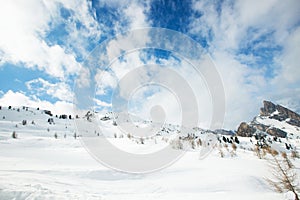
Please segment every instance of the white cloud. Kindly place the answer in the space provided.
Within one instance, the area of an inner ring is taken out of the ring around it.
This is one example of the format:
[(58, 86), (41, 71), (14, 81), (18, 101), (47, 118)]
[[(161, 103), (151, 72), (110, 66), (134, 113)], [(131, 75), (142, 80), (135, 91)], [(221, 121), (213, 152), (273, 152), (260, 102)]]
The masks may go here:
[(280, 63), (282, 67), (276, 78), (277, 81), (282, 82), (282, 80), (288, 81), (286, 82), (290, 84), (292, 83), (299, 82), (300, 80), (300, 66), (299, 68), (300, 59), (299, 54), (300, 56), (300, 27), (298, 27), (298, 28), (292, 31), (289, 36), (285, 42), (285, 43), (282, 55), (278, 57), (276, 61)]
[(3, 106), (27, 106), (35, 108), (38, 107), (42, 109), (50, 110), (55, 114), (70, 114), (74, 115), (74, 113), (78, 113), (74, 110), (73, 104), (68, 102), (62, 101), (58, 101), (54, 103), (53, 104), (47, 101), (43, 101), (33, 96), (34, 97), (29, 97), (24, 94), (25, 93), (19, 92), (14, 92), (10, 90), (4, 94), (0, 99), (0, 104)]
[(287, 36), (287, 31), (297, 23), (300, 16), (299, 12), (300, 2), (296, 0), (289, 0), (284, 2), (277, 0), (263, 0), (258, 2), (250, 0), (240, 0), (232, 2), (226, 1), (221, 4), (221, 12), (217, 13), (215, 2), (209, 1), (194, 1), (193, 5), (193, 9), (204, 13), (203, 17), (192, 19), (192, 22), (190, 26), (191, 30), (190, 32), (197, 34), (201, 33), (205, 36), (208, 36), (210, 29), (214, 37), (211, 45), (220, 49), (238, 49), (240, 43), (249, 42), (249, 39), (255, 39), (253, 38), (247, 38), (247, 30), (250, 28), (255, 28), (259, 35), (263, 34), (266, 31), (274, 31), (276, 42), (282, 44)]
[(97, 105), (98, 106), (102, 107), (100, 108), (105, 107), (111, 107), (112, 105), (112, 104), (102, 101), (98, 99), (93, 98), (95, 99), (93, 99), (94, 101)]
[[(189, 63), (183, 60), (179, 60), (172, 57), (165, 59), (158, 59), (160, 64), (165, 65), (160, 67), (157, 63), (157, 58), (153, 55), (147, 58), (145, 64), (142, 60), (146, 53), (136, 51), (125, 55), (121, 60), (118, 60), (113, 63), (110, 68), (115, 76), (115, 80), (119, 81), (119, 95), (125, 99), (130, 106), (129, 107), (131, 112), (140, 117), (150, 119), (150, 111), (153, 106), (158, 105), (162, 106), (166, 114), (167, 122), (172, 123), (181, 124), (182, 116), (181, 107), (184, 107), (184, 111), (188, 116), (192, 116), (196, 109), (195, 105), (190, 104), (192, 96), (186, 95), (187, 93), (186, 88), (181, 87), (185, 83), (187, 83), (196, 97), (196, 102), (198, 106), (199, 122), (200, 126), (208, 128), (210, 126), (210, 122), (212, 115), (212, 104), (209, 92), (206, 87), (205, 82), (202, 78)], [(159, 89), (153, 91), (153, 84), (155, 84)], [(164, 70), (171, 70), (167, 76)], [(177, 75), (171, 74), (171, 71)], [(179, 80), (177, 76), (182, 77)], [(182, 99), (179, 100), (179, 94)], [(112, 86), (110, 89), (114, 89)]]
[(26, 87), (27, 85), (28, 90), (35, 94), (40, 95), (47, 94), (55, 98), (57, 98), (60, 100), (68, 102), (72, 102), (74, 97), (73, 93), (70, 88), (69, 85), (63, 82), (53, 83), (51, 83), (41, 78), (37, 78), (39, 79), (36, 79), (26, 82)]
[[(299, 21), (300, 14), (299, 12), (300, 2), (296, 0), (291, 0), (283, 2), (278, 0), (264, 0), (259, 2), (248, 0), (239, 0), (234, 2), (226, 1), (220, 3), (221, 8), (218, 14), (215, 2), (209, 1), (194, 1), (193, 6), (194, 10), (200, 11), (203, 15), (202, 17), (193, 19), (190, 26), (192, 34), (204, 36), (209, 38), (209, 51), (223, 80), (226, 97), (226, 109), (225, 128), (229, 128), (233, 129), (242, 121), (250, 120), (259, 113), (259, 108), (263, 99), (273, 100), (277, 103), (298, 102), (297, 95), (291, 95), (300, 89), (295, 84), (298, 80), (299, 68), (296, 63), (299, 63), (299, 31), (293, 30)], [(258, 57), (253, 54), (247, 55), (239, 55), (237, 54), (241, 47), (249, 44), (256, 50), (263, 47), (274, 47), (275, 45), (282, 46), (284, 49), (281, 55), (277, 56), (272, 68), (275, 74), (279, 74), (275, 78), (271, 75), (265, 76), (268, 72), (266, 66), (257, 63)], [(252, 41), (257, 41), (260, 37), (268, 33), (272, 33), (265, 40), (252, 45)], [(288, 83), (295, 83), (293, 86)]]
[(111, 73), (107, 71), (98, 69), (96, 74), (95, 77), (95, 81), (97, 84), (97, 88), (96, 95), (101, 95), (105, 94), (105, 90), (107, 87), (111, 88), (115, 88), (117, 84), (117, 82), (116, 77), (113, 77), (112, 73)]
[(147, 18), (145, 14), (148, 8), (147, 6), (145, 7), (141, 5), (136, 2), (132, 2), (124, 11), (125, 15), (129, 18), (130, 24), (129, 30), (134, 29), (146, 27), (149, 27), (149, 22), (148, 24)]
[(90, 86), (90, 70), (86, 67), (82, 67), (79, 72), (78, 77), (75, 82), (77, 87), (81, 88), (85, 88)]
[[(0, 48), (2, 56), (1, 63), (7, 62), (18, 63), (25, 63), (24, 67), (34, 68), (36, 67), (50, 75), (62, 79), (66, 79), (68, 75), (72, 75), (77, 74), (81, 66), (76, 60), (76, 56), (73, 52), (67, 51), (63, 46), (47, 44), (44, 39), (45, 35), (50, 29), (52, 25), (58, 23), (62, 20), (60, 17), (60, 9), (62, 6), (66, 8), (74, 11), (74, 21), (68, 24), (70, 34), (79, 33), (75, 27), (70, 31), (70, 26), (77, 20), (81, 22), (85, 28), (80, 31), (81, 34), (85, 34), (90, 36), (99, 34), (97, 24), (93, 19), (89, 12), (89, 4), (84, 1), (70, 1), (66, 0), (58, 1), (39, 1), (30, 0), (26, 1), (6, 1), (1, 3), (0, 12), (0, 26), (1, 30), (0, 35)], [(73, 38), (71, 42), (77, 41)], [(77, 36), (77, 40), (81, 39)]]

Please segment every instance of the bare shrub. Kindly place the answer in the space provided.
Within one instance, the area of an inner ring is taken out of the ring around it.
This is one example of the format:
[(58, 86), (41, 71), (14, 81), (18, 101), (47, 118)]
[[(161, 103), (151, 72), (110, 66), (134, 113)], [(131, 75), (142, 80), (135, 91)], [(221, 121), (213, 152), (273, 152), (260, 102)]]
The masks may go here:
[(178, 149), (183, 149), (183, 145), (180, 139), (178, 138), (179, 139), (175, 139), (170, 142), (170, 145), (173, 147), (171, 148)]
[(237, 149), (237, 147), (235, 143), (232, 143), (232, 147), (233, 151), (236, 151)]
[(221, 144), (218, 148), (221, 159), (222, 157), (223, 159), (225, 155), (222, 149), (222, 145)]
[(297, 175), (295, 171), (295, 167), (289, 159), (286, 153), (285, 152), (280, 155), (282, 155), (282, 159), (278, 159), (276, 156), (272, 156), (273, 160), (269, 160), (270, 166), (272, 168), (273, 172), (273, 178), (271, 179), (266, 179), (267, 181), (275, 190), (276, 191), (280, 193), (289, 191), (293, 192), (295, 196), (295, 200), (299, 200), (299, 195), (298, 197), (297, 190), (299, 193), (300, 188), (297, 188), (298, 184), (297, 183)]
[(195, 149), (196, 148), (195, 141), (193, 139), (189, 140), (192, 150), (193, 149)]
[(202, 140), (199, 138), (197, 141), (197, 146), (199, 146), (197, 147), (202, 146)]
[(295, 158), (299, 159), (300, 157), (299, 153), (297, 152), (299, 151), (294, 150), (292, 151), (291, 152), (291, 156), (293, 159), (297, 159)]
[(231, 157), (235, 157), (237, 154), (236, 153), (237, 147), (235, 143), (231, 143), (233, 144), (230, 146), (232, 146), (232, 150), (230, 152)]
[(262, 152), (260, 147), (257, 145), (256, 145), (254, 149), (254, 151), (260, 160), (261, 159), (263, 158), (263, 152)]

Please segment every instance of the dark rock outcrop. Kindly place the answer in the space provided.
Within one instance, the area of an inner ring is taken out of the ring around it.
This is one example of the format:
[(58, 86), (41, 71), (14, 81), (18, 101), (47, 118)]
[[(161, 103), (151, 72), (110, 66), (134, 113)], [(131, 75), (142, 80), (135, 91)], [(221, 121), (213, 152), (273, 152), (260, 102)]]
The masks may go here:
[(215, 134), (228, 135), (234, 135), (234, 132), (230, 130), (218, 129), (217, 129), (213, 131)]
[(251, 137), (256, 131), (256, 129), (252, 126), (248, 125), (246, 122), (242, 122), (239, 126), (237, 131), (237, 135), (239, 136), (246, 137)]
[(266, 130), (270, 127), (268, 126), (263, 124), (257, 123), (252, 121), (251, 124), (251, 126), (257, 129), (258, 130), (263, 131), (261, 132), (266, 132)]
[(270, 128), (266, 131), (269, 135), (285, 138), (287, 135), (288, 134), (284, 131), (280, 129), (274, 127), (272, 127)]
[(263, 106), (260, 110), (260, 115), (263, 116), (269, 116), (274, 112), (276, 111), (276, 105), (269, 101), (263, 101), (264, 107)]
[(286, 122), (291, 125), (300, 127), (300, 121), (298, 120), (292, 119), (290, 119)]

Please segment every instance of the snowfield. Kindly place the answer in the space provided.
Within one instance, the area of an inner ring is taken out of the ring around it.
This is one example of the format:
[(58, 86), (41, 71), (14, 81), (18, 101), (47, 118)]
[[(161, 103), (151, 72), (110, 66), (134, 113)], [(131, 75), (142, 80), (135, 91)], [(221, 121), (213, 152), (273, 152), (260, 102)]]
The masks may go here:
[[(291, 199), (290, 193), (275, 193), (265, 179), (272, 175), (267, 159), (259, 159), (253, 151), (249, 150), (253, 146), (248, 138), (239, 138), (241, 142), (233, 156), (231, 147), (222, 149), (225, 157), (220, 157), (220, 151), (217, 146), (206, 159), (199, 159), (199, 151), (195, 150), (186, 152), (184, 156), (171, 166), (156, 172), (145, 174), (131, 174), (119, 172), (105, 167), (98, 162), (85, 150), (78, 137), (73, 137), (76, 132), (74, 120), (87, 120), (85, 119), (60, 119), (44, 114), (43, 111), (30, 108), (27, 112), (20, 107), (20, 111), (4, 108), (0, 109), (0, 199), (27, 199), (129, 199), (173, 199), (226, 199), (230, 200), (239, 199), (273, 199)], [(103, 128), (110, 134), (117, 133), (117, 137), (111, 136), (109, 141), (124, 150), (137, 153), (155, 151), (167, 144), (161, 136), (147, 140), (143, 145), (125, 136), (120, 137), (116, 127), (109, 121), (103, 121)], [(299, 159), (293, 160), (299, 175), (300, 169)], [(299, 140), (295, 139), (292, 143), (299, 148)], [(46, 121), (52, 117), (55, 124), (50, 124)], [(11, 138), (14, 130), (17, 134), (17, 139)], [(22, 126), (22, 120), (27, 120), (27, 124)]]

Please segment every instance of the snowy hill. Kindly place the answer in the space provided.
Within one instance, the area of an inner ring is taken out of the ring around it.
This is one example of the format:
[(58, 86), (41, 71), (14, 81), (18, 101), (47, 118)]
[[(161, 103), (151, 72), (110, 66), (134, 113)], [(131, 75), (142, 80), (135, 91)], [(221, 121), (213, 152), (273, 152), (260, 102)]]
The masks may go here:
[[(269, 113), (262, 113), (253, 120), (237, 130), (236, 134), (232, 131), (218, 130), (214, 131), (206, 130), (196, 127), (189, 129), (170, 124), (166, 124), (162, 127), (154, 123), (130, 116), (136, 127), (148, 127), (155, 132), (150, 136), (141, 138), (122, 131), (119, 127), (128, 125), (128, 116), (115, 113), (94, 113), (90, 112), (77, 118), (73, 116), (56, 116), (44, 110), (23, 107), (10, 109), (2, 107), (0, 113), (0, 199), (173, 199), (287, 199), (293, 199), (291, 192), (276, 193), (265, 179), (272, 177), (269, 160), (273, 158), (268, 149), (272, 149), (280, 153), (286, 153), (291, 159), (295, 167), (295, 172), (300, 175), (300, 159), (295, 157), (300, 147), (299, 128), (295, 124), (295, 119), (289, 114), (282, 117), (283, 110), (276, 109)], [(82, 123), (87, 134), (96, 137), (105, 137), (121, 150), (137, 154), (143, 154), (157, 151), (170, 144), (174, 148), (187, 150), (183, 157), (167, 168), (150, 174), (130, 174), (118, 172), (103, 166), (95, 160), (83, 147), (80, 138), (85, 136), (80, 134), (75, 126)], [(200, 158), (201, 149), (207, 145), (211, 145), (212, 151), (205, 159)], [(281, 130), (287, 132), (287, 137), (279, 137), (268, 130)], [(101, 131), (95, 131), (91, 125), (94, 120), (98, 122)], [(215, 135), (215, 141), (207, 141), (207, 135)], [(12, 138), (15, 131), (17, 138)]]

